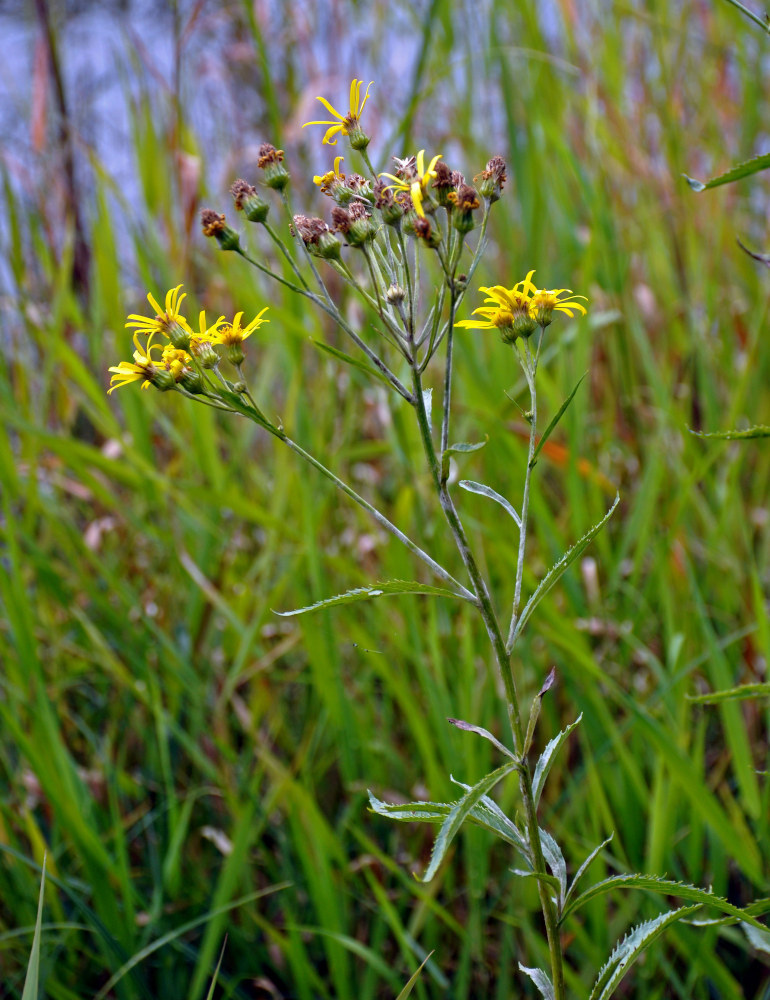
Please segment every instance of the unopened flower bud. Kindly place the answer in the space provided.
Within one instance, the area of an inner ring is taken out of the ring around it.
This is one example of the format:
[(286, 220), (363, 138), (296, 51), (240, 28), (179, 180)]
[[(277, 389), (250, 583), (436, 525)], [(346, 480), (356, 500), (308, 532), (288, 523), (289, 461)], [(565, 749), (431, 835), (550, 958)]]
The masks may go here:
[(269, 204), (261, 198), (255, 187), (238, 178), (233, 184), (230, 189), (237, 210), (242, 211), (248, 220), (255, 223), (262, 223), (266, 220), (269, 210)]
[(375, 183), (373, 191), (374, 195), (374, 205), (381, 213), (383, 222), (390, 226), (397, 227), (400, 223), (405, 211), (405, 209), (401, 201), (395, 198), (393, 190), (387, 187), (382, 179), (378, 179)]
[(190, 343), (189, 350), (196, 358), (202, 367), (208, 369), (216, 367), (219, 362), (219, 355), (210, 341), (193, 338)]
[(240, 250), (240, 245), (238, 233), (226, 224), (225, 216), (217, 213), (210, 209), (202, 209), (201, 216), (202, 228), (205, 236), (209, 238), (215, 237), (223, 250)]
[(265, 171), (265, 183), (270, 187), (276, 190), (283, 190), (289, 182), (289, 174), (283, 165), (284, 151), (276, 149), (271, 143), (263, 143), (259, 149), (258, 166)]
[(445, 207), (451, 203), (451, 199), (450, 195), (454, 193), (455, 185), (453, 178), (453, 173), (451, 169), (443, 160), (439, 160), (436, 164), (435, 169), (436, 177), (432, 185), (436, 195), (436, 200), (439, 205)]
[(238, 381), (232, 384), (233, 392), (240, 394), (247, 392), (247, 384), (243, 381)]
[(488, 161), (485, 170), (480, 174), (479, 192), (484, 198), (488, 198), (492, 203), (499, 200), (507, 177), (505, 160), (499, 156), (494, 156)]
[(391, 284), (386, 291), (386, 298), (389, 303), (396, 305), (402, 302), (406, 296), (405, 290), (399, 285), (395, 284)]
[(479, 208), (480, 202), (476, 190), (468, 184), (462, 184), (456, 192), (451, 192), (449, 196), (454, 207), (453, 216), (453, 223), (456, 229), (463, 234), (469, 232), (475, 227), (475, 221), (473, 217), (473, 211)]
[(187, 391), (192, 394), (203, 394), (205, 390), (200, 374), (193, 369), (185, 368), (181, 374), (179, 384)]
[(153, 366), (152, 370), (148, 369), (147, 374), (148, 379), (154, 387), (161, 391), (167, 391), (176, 387), (176, 382), (171, 372), (164, 368), (158, 368)]
[(190, 332), (178, 323), (174, 321), (165, 325), (165, 330), (173, 347), (179, 350), (187, 350), (190, 345)]

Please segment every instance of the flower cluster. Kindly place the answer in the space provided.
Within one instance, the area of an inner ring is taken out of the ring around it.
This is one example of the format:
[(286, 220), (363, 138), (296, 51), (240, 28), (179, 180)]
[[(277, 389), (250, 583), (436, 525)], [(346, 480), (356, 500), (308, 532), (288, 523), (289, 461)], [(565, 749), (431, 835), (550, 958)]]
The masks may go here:
[[(242, 342), (265, 322), (265, 306), (249, 324), (242, 324), (243, 312), (238, 312), (229, 324), (223, 315), (209, 325), (205, 311), (199, 312), (197, 330), (190, 324), (181, 309), (186, 294), (180, 284), (167, 292), (163, 308), (151, 292), (147, 297), (153, 315), (130, 314), (125, 327), (133, 330), (134, 362), (124, 361), (108, 369), (112, 374), (109, 392), (138, 380), (143, 380), (142, 389), (151, 385), (161, 390), (180, 389), (192, 394), (206, 394), (211, 383), (206, 371), (218, 369), (222, 357), (216, 347), (224, 347), (224, 357), (237, 367), (243, 362)], [(146, 336), (146, 342), (141, 344), (140, 335)]]
[(532, 269), (526, 277), (511, 288), (501, 286), (481, 287), (480, 291), (486, 295), (485, 305), (474, 310), (472, 315), (479, 315), (481, 319), (471, 319), (458, 322), (455, 326), (471, 329), (498, 329), (505, 343), (514, 343), (518, 337), (528, 338), (539, 325), (544, 330), (552, 321), (554, 312), (563, 312), (572, 318), (574, 311), (585, 315), (587, 309), (578, 301), (586, 296), (573, 295), (570, 289), (538, 289), (531, 280), (534, 273)]

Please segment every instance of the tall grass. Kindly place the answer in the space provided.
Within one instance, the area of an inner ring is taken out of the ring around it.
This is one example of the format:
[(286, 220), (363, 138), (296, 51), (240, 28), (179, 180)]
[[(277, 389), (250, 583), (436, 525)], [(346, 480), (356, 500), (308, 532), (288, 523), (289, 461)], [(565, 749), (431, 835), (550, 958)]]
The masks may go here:
[[(125, 215), (105, 164), (92, 161), (83, 210), (93, 259), (89, 294), (71, 287), (72, 233), (57, 225), (53, 154), (38, 164), (40, 187), (21, 196), (12, 179), (5, 188), (3, 240), (15, 287), (6, 305), (0, 380), (0, 662), (0, 849), (0, 964), (4, 996), (21, 997), (33, 933), (44, 851), (48, 853), (40, 985), (53, 998), (205, 996), (227, 934), (219, 980), (227, 996), (371, 998), (394, 997), (431, 950), (414, 996), (509, 997), (523, 988), (513, 974), (520, 951), (542, 961), (536, 890), (514, 876), (480, 830), (463, 831), (454, 864), (428, 887), (411, 878), (426, 863), (431, 831), (391, 825), (366, 812), (366, 789), (449, 795), (448, 772), (469, 783), (491, 767), (485, 742), (466, 740), (445, 722), (458, 713), (498, 730), (494, 673), (467, 612), (409, 597), (287, 622), (272, 615), (375, 578), (410, 578), (409, 556), (248, 427), (139, 391), (105, 397), (105, 369), (125, 351), (122, 325), (148, 288), (159, 291), (183, 281), (202, 305), (272, 306), (258, 352), (258, 372), (297, 441), (334, 454), (334, 463), (420, 538), (430, 537), (433, 514), (423, 486), (400, 475), (419, 443), (397, 411), (388, 420), (380, 396), (310, 343), (334, 336), (229, 257), (214, 259), (191, 223), (198, 200), (223, 201), (225, 183), (248, 168), (248, 143), (295, 134), (312, 97), (354, 77), (373, 78), (379, 132), (445, 153), (472, 174), (493, 152), (505, 154), (513, 181), (495, 218), (488, 279), (512, 283), (533, 266), (543, 284), (586, 289), (592, 301), (590, 337), (563, 327), (563, 344), (542, 371), (541, 391), (549, 417), (589, 365), (591, 372), (543, 455), (531, 502), (534, 558), (545, 567), (600, 517), (617, 487), (623, 504), (586, 559), (542, 605), (524, 649), (531, 691), (553, 663), (560, 683), (543, 704), (542, 740), (583, 712), (583, 724), (546, 790), (546, 817), (576, 868), (592, 845), (615, 833), (592, 873), (640, 870), (707, 885), (738, 903), (768, 892), (767, 703), (693, 705), (689, 694), (764, 678), (770, 647), (767, 607), (770, 462), (762, 443), (705, 443), (687, 432), (768, 421), (765, 275), (734, 246), (735, 233), (766, 250), (764, 182), (694, 196), (679, 175), (705, 176), (757, 150), (767, 127), (762, 91), (763, 41), (726, 3), (482, 4), (387, 4), (383, 33), (369, 40), (371, 10), (344, 2), (271, 12), (232, 4), (209, 14), (224, 31), (239, 141), (225, 156), (202, 145), (186, 112), (197, 71), (181, 57), (181, 92), (159, 90), (146, 71), (131, 78), (131, 139), (140, 186)], [(767, 959), (734, 927), (674, 928), (638, 968), (628, 996), (661, 997), (769, 997)], [(462, 459), (461, 474), (503, 489), (526, 459), (526, 429), (511, 398), (523, 390), (481, 334), (457, 341), (457, 434), (487, 432), (494, 446)], [(652, 899), (591, 902), (566, 928), (580, 969), (597, 968), (630, 920), (658, 912)], [(462, 508), (505, 592), (516, 540), (469, 494)], [(291, 163), (299, 196), (314, 197), (305, 175), (328, 164), (311, 136), (304, 163)], [(198, 45), (208, 22), (200, 12), (181, 45)], [(569, 987), (580, 996), (588, 985), (568, 968)], [(192, 157), (200, 157), (201, 181), (190, 189)], [(395, 47), (404, 38), (410, 62), (403, 68)], [(457, 567), (436, 536), (440, 561)]]

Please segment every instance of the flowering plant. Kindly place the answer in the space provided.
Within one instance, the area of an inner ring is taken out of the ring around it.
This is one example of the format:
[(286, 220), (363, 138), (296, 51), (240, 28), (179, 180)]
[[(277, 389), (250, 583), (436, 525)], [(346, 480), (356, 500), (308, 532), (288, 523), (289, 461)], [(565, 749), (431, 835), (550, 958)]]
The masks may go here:
[[(130, 315), (127, 326), (134, 331), (135, 359), (113, 367), (112, 389), (136, 381), (251, 420), (329, 480), (407, 548), (430, 572), (429, 580), (379, 582), (284, 614), (295, 615), (390, 594), (419, 594), (463, 601), (473, 607), (484, 625), (502, 685), (509, 732), (502, 739), (476, 723), (450, 719), (454, 726), (491, 742), (503, 763), (449, 802), (388, 803), (371, 794), (371, 809), (396, 821), (429, 821), (440, 827), (423, 881), (435, 877), (457, 832), (466, 821), (485, 827), (521, 856), (523, 869), (517, 873), (537, 886), (548, 952), (548, 969), (519, 964), (546, 1000), (562, 1000), (566, 995), (562, 926), (567, 917), (589, 900), (621, 885), (688, 899), (688, 904), (665, 912), (635, 928), (612, 953), (591, 991), (591, 1000), (608, 1000), (640, 952), (666, 927), (708, 905), (762, 928), (754, 915), (692, 886), (627, 873), (580, 892), (576, 885), (607, 843), (593, 848), (570, 881), (561, 847), (539, 823), (538, 804), (556, 755), (580, 720), (574, 721), (548, 743), (537, 761), (530, 760), (542, 701), (555, 680), (554, 670), (544, 678), (528, 712), (523, 707), (516, 661), (518, 641), (536, 607), (609, 519), (618, 503), (544, 574), (525, 602), (522, 594), (528, 535), (530, 486), (538, 454), (574, 396), (576, 387), (542, 433), (538, 433), (537, 377), (542, 348), (554, 320), (580, 318), (587, 312), (583, 297), (565, 288), (537, 288), (533, 270), (515, 284), (480, 287), (484, 300), (467, 320), (457, 318), (485, 250), (490, 210), (502, 195), (507, 178), (505, 160), (493, 155), (471, 185), (437, 153), (426, 162), (426, 151), (395, 158), (394, 172), (377, 175), (366, 152), (370, 141), (360, 121), (372, 84), (361, 101), (362, 80), (352, 81), (347, 116), (319, 97), (335, 121), (306, 122), (327, 128), (322, 142), (333, 146), (342, 134), (361, 161), (362, 174), (342, 172), (343, 156), (313, 181), (331, 202), (330, 220), (292, 212), (284, 153), (267, 142), (259, 150), (264, 186), (276, 193), (288, 223), (291, 241), (270, 223), (271, 206), (254, 185), (240, 179), (231, 187), (236, 210), (267, 232), (291, 270), (288, 278), (251, 253), (223, 215), (207, 208), (202, 214), (203, 233), (322, 311), (350, 340), (360, 356), (334, 350), (334, 356), (387, 386), (397, 405), (410, 409), (417, 426), (437, 508), (462, 562), (463, 578), (452, 572), (267, 415), (268, 407), (257, 401), (242, 367), (255, 338), (245, 342), (267, 322), (266, 307), (246, 325), (239, 311), (229, 323), (222, 315), (210, 326), (202, 312), (195, 330), (182, 311), (181, 285), (167, 293), (164, 304), (148, 295), (154, 316)], [(487, 484), (465, 480), (456, 485), (495, 501), (512, 518), (519, 537), (506, 629), (455, 500), (453, 468), (457, 456), (478, 450), (484, 442), (452, 442), (451, 434), (454, 345), (456, 330), (496, 331), (508, 358), (521, 367), (528, 389), (528, 449), (518, 506)], [(376, 339), (357, 329), (333, 297), (322, 268), (328, 268), (354, 291), (373, 320)], [(492, 796), (495, 786), (510, 776), (518, 782), (523, 817), (505, 815)], [(441, 402), (434, 407), (430, 380), (435, 358), (440, 366)]]

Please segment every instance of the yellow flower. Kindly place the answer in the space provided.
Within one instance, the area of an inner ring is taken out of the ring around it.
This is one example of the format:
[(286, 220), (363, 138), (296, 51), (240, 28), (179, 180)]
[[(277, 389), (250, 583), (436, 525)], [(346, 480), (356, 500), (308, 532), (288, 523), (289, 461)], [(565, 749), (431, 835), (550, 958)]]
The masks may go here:
[(264, 307), (245, 328), (241, 323), (243, 312), (239, 312), (234, 316), (232, 324), (226, 323), (219, 327), (212, 337), (212, 342), (228, 346), (240, 343), (264, 323), (270, 321), (262, 317), (269, 307)]
[(354, 79), (351, 83), (350, 90), (348, 115), (344, 115), (333, 107), (325, 98), (318, 96), (317, 98), (335, 119), (331, 121), (314, 121), (303, 123), (303, 128), (309, 125), (322, 125), (328, 127), (323, 139), (323, 144), (336, 145), (336, 136), (341, 133), (349, 137), (353, 148), (362, 149), (368, 144), (369, 140), (360, 127), (360, 117), (366, 104), (373, 81), (368, 86), (362, 102), (360, 98), (360, 92), (363, 81)]
[(186, 292), (180, 294), (181, 284), (175, 288), (167, 291), (164, 310), (150, 292), (147, 296), (148, 301), (155, 314), (154, 318), (135, 314), (128, 315), (127, 328), (133, 328), (139, 333), (147, 334), (158, 333), (168, 337), (177, 332), (184, 332), (189, 335), (190, 329), (186, 320), (180, 312), (182, 302), (186, 296)]
[(134, 353), (134, 363), (122, 361), (116, 366), (112, 366), (108, 370), (114, 373), (111, 377), (111, 388), (107, 391), (110, 395), (114, 389), (119, 388), (141, 379), (145, 379), (142, 386), (143, 390), (149, 388), (158, 372), (156, 365), (151, 357), (152, 348), (160, 345), (151, 345), (149, 341), (145, 348), (141, 345), (135, 332), (133, 339), (136, 349)]
[(435, 155), (425, 170), (424, 159), (425, 150), (420, 150), (415, 159), (411, 157), (401, 163), (402, 173), (401, 177), (386, 172), (378, 176), (390, 178), (394, 183), (388, 186), (389, 189), (408, 192), (411, 196), (414, 207), (418, 215), (424, 218), (423, 198), (431, 181), (437, 177), (435, 167), (442, 154)]
[(329, 193), (333, 185), (337, 182), (341, 182), (345, 180), (345, 174), (340, 171), (340, 164), (345, 157), (339, 156), (334, 159), (334, 169), (322, 175), (314, 175), (313, 180), (314, 184), (320, 186), (322, 193)]
[(485, 305), (474, 310), (472, 315), (479, 315), (481, 319), (460, 321), (456, 326), (471, 329), (498, 329), (505, 343), (513, 343), (518, 336), (528, 337), (534, 330), (537, 323), (531, 312), (531, 294), (536, 290), (531, 280), (534, 271), (530, 271), (525, 279), (509, 289), (502, 286), (481, 287), (480, 291), (486, 294)]
[[(581, 295), (573, 295), (571, 289), (535, 289), (532, 295), (530, 306), (533, 317), (541, 326), (545, 327), (551, 323), (554, 311), (564, 312), (571, 318), (575, 310), (585, 316), (586, 308), (575, 300), (580, 299), (587, 301), (586, 297)], [(569, 297), (563, 299), (559, 297), (565, 294)]]

